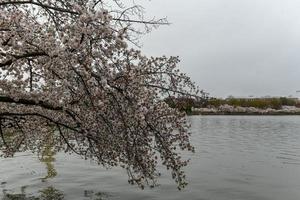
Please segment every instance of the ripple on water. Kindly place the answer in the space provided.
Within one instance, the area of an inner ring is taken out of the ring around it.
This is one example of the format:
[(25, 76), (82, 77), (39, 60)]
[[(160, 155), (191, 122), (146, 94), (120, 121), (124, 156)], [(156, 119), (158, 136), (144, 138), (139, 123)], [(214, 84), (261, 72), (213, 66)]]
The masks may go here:
[[(122, 200), (145, 199), (157, 200), (161, 199), (180, 200), (185, 199), (196, 200), (300, 200), (300, 118), (296, 116), (280, 117), (274, 116), (193, 116), (189, 118), (192, 125), (192, 142), (196, 148), (196, 154), (182, 154), (192, 158), (190, 165), (186, 168), (187, 176), (190, 183), (187, 189), (178, 192), (168, 173), (161, 166), (162, 174), (159, 180), (159, 187), (142, 191), (133, 186), (128, 185), (125, 173), (120, 169), (107, 170), (87, 161), (79, 159), (78, 156), (61, 154), (53, 155), (55, 159), (48, 163), (41, 163), (39, 158), (29, 153), (16, 154), (16, 158), (0, 159), (0, 200), (7, 200), (45, 200), (45, 197), (52, 197), (57, 200), (79, 199), (88, 200), (111, 200), (118, 199)], [(49, 174), (49, 170), (55, 170), (57, 174), (53, 173)]]

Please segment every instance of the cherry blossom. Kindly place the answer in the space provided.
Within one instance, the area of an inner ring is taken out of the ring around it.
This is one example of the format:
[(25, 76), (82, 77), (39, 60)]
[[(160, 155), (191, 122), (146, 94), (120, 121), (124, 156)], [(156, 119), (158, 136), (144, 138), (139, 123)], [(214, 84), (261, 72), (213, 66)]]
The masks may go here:
[(141, 32), (141, 24), (146, 32), (153, 27), (167, 23), (163, 20), (144, 20), (140, 6), (126, 7), (121, 1), (71, 0), (0, 0), (0, 132), (2, 140), (0, 145), (3, 156), (10, 156), (19, 151), (31, 151), (39, 153), (51, 138), (56, 150), (79, 154), (83, 158), (93, 160), (106, 167), (120, 166), (127, 170), (130, 183), (139, 185), (142, 189), (145, 185), (154, 186), (159, 175), (157, 167), (160, 162), (170, 171), (180, 190), (186, 185), (183, 168), (188, 162), (181, 157), (181, 150), (193, 151), (189, 138), (189, 126), (185, 114), (171, 108), (162, 100), (166, 97), (197, 97), (197, 89), (189, 77), (178, 71), (179, 57), (147, 57), (134, 45)]

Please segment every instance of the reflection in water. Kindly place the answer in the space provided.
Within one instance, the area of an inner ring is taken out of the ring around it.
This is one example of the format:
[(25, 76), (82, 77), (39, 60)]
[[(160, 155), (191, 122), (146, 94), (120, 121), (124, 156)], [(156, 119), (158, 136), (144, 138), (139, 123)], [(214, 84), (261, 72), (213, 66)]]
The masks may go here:
[(63, 200), (64, 198), (64, 196), (62, 192), (58, 190), (51, 186), (51, 187), (46, 188), (40, 191), (41, 194), (40, 197), (41, 200)]
[[(42, 165), (36, 157), (29, 153), (18, 154), (14, 159), (0, 159), (0, 190), (5, 190), (0, 196), (0, 200), (71, 200), (75, 199), (86, 200), (106, 200), (110, 199), (135, 200), (141, 199), (146, 200), (160, 199), (169, 200), (180, 200), (184, 199), (193, 200), (238, 200), (300, 200), (300, 194), (300, 116), (294, 116), (193, 116), (188, 118), (191, 123), (192, 141), (196, 148), (196, 154), (186, 155), (191, 158), (190, 165), (186, 168), (189, 185), (185, 190), (178, 192), (168, 173), (161, 168), (162, 175), (159, 180), (160, 186), (153, 189), (140, 190), (127, 184), (127, 177), (123, 170), (115, 169), (107, 170), (91, 162), (83, 160), (76, 156), (53, 152), (53, 148), (45, 148), (43, 154)], [(98, 193), (99, 187), (106, 193)], [(31, 173), (32, 169), (36, 173)]]
[(21, 189), (21, 193), (19, 194), (11, 194), (6, 191), (3, 191), (4, 195), (4, 198), (1, 200), (63, 200), (64, 198), (64, 196), (62, 192), (58, 190), (51, 186), (44, 189), (39, 192), (39, 196), (36, 197), (32, 196), (28, 196), (26, 193), (26, 187), (22, 187)]
[(93, 190), (85, 190), (84, 193), (84, 197), (86, 197), (90, 199), (91, 200), (107, 200), (109, 197), (110, 196), (106, 193), (99, 192), (95, 193)]
[(42, 157), (40, 159), (41, 162), (46, 164), (47, 174), (43, 179), (42, 177), (42, 181), (47, 181), (45, 180), (53, 178), (57, 176), (57, 172), (55, 168), (53, 163), (55, 160), (54, 155), (55, 157), (56, 152), (53, 149), (53, 143), (49, 141), (48, 144), (49, 145), (46, 145), (42, 153)]
[[(4, 200), (65, 200), (65, 198), (63, 192), (51, 186), (43, 189), (44, 190), (40, 190), (38, 195), (33, 196), (26, 194), (26, 186), (25, 186), (21, 188), (21, 193), (19, 194), (12, 194), (5, 190), (3, 190), (3, 195), (5, 196), (1, 199)], [(99, 192), (96, 193), (92, 190), (85, 190), (84, 193), (84, 197), (88, 200), (107, 200), (109, 197), (109, 195), (105, 193)]]
[[(3, 189), (3, 198), (0, 200), (65, 200), (65, 197), (62, 191), (59, 190), (52, 186), (47, 187), (39, 191), (38, 194), (32, 195), (28, 192), (26, 192), (26, 190), (28, 186), (23, 186), (20, 188), (21, 192), (22, 193), (15, 194), (9, 190)], [(49, 139), (48, 143), (44, 148), (42, 152), (41, 158), (39, 158), (40, 162), (44, 163), (46, 167), (47, 173), (46, 177), (41, 178), (42, 182), (46, 182), (46, 181), (55, 177), (58, 175), (57, 170), (56, 170), (54, 165), (56, 152), (53, 148), (53, 143), (51, 139)], [(84, 197), (88, 200), (107, 200), (109, 196), (108, 194), (100, 192), (95, 192), (92, 190), (84, 190)], [(5, 188), (6, 182), (2, 182), (1, 184), (2, 188)]]
[[(64, 196), (62, 192), (52, 186), (43, 189), (39, 191), (39, 195), (37, 196), (29, 196), (26, 194), (26, 190), (27, 186), (22, 186), (21, 189), (21, 193), (19, 194), (13, 194), (9, 193), (5, 190), (3, 190), (4, 197), (3, 200), (63, 200)], [(52, 143), (50, 138), (48, 142), (48, 143), (44, 148), (43, 153), (42, 151), (42, 156), (39, 160), (43, 163), (45, 163), (47, 171), (47, 175), (43, 178), (42, 177), (42, 182), (44, 182), (48, 179), (55, 178), (53, 177), (57, 176), (57, 172), (54, 166), (55, 157), (54, 159), (54, 157), (56, 153), (53, 149), (53, 141)]]
[[(20, 194), (16, 194), (8, 193), (9, 192), (5, 190), (3, 191), (4, 197), (1, 199), (4, 200), (65, 200), (65, 198), (63, 192), (51, 186), (39, 191), (39, 193), (37, 196), (33, 196), (26, 194), (26, 186), (25, 186), (21, 188), (21, 192)], [(84, 196), (86, 199), (93, 200), (107, 200), (109, 197), (109, 195), (105, 193), (99, 192), (96, 193), (92, 190), (85, 190), (84, 192)]]

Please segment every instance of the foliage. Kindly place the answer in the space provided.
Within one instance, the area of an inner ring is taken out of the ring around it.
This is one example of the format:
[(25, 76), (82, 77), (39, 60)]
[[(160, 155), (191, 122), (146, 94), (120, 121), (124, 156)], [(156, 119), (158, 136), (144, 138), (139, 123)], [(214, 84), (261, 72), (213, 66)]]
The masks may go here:
[(193, 107), (194, 108), (213, 107), (217, 108), (223, 105), (227, 105), (237, 107), (246, 107), (250, 108), (251, 107), (261, 109), (268, 109), (266, 108), (279, 109), (283, 106), (293, 106), (300, 107), (299, 101), (297, 99), (284, 97), (276, 98), (248, 98), (250, 99), (244, 98), (237, 98), (231, 97), (226, 99), (216, 98), (208, 98), (207, 94), (202, 91), (202, 98), (198, 99), (189, 98), (189, 97), (184, 98), (180, 98), (170, 97), (165, 99), (166, 103), (173, 108), (176, 108), (187, 113), (191, 113)]
[(179, 110), (188, 114), (189, 114), (192, 112), (192, 108), (195, 107), (199, 108), (200, 107), (205, 107), (207, 106), (209, 102), (208, 93), (204, 92), (205, 91), (200, 91), (200, 94), (198, 98), (185, 97), (181, 97), (177, 98), (173, 96), (172, 96), (165, 98), (165, 102), (172, 108), (175, 108)]
[[(144, 20), (142, 8), (137, 5), (127, 6), (119, 0), (110, 1), (80, 0), (30, 0), (0, 0), (0, 134), (2, 138), (1, 148), (4, 156), (12, 156), (15, 152), (29, 150), (40, 153), (48, 140), (48, 135), (52, 134), (56, 150), (72, 151), (87, 159), (91, 159), (107, 167), (120, 166), (127, 170), (130, 183), (135, 183), (143, 188), (145, 184), (154, 185), (158, 174), (157, 167), (159, 160), (171, 171), (179, 189), (186, 185), (183, 168), (188, 162), (181, 158), (178, 149), (194, 151), (189, 141), (188, 124), (183, 113), (168, 106), (162, 99), (169, 96), (184, 97), (197, 95), (197, 89), (188, 77), (177, 69), (179, 59), (175, 57), (147, 57), (138, 50), (128, 47), (130, 43), (135, 43), (142, 24), (147, 32), (153, 27), (167, 23), (163, 20)], [(5, 140), (7, 133), (15, 133), (13, 142)]]
[(235, 98), (221, 99), (213, 98), (209, 99), (208, 104), (209, 106), (213, 106), (218, 107), (225, 104), (238, 107), (252, 107), (257, 108), (264, 109), (268, 108), (279, 109), (283, 106), (296, 106), (297, 104), (297, 100), (292, 98), (281, 97), (279, 98), (249, 98), (251, 99), (243, 98)]
[(195, 100), (190, 98), (176, 98), (168, 97), (170, 98), (166, 98), (165, 101), (170, 107), (180, 109), (178, 110), (183, 111), (187, 113), (190, 113), (192, 109), (193, 105), (195, 105)]

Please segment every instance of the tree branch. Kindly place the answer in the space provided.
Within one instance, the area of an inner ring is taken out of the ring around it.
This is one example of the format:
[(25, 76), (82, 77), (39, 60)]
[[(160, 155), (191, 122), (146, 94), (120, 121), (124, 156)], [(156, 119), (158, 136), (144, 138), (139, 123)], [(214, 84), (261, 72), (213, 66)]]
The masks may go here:
[[(63, 8), (59, 7), (55, 7), (50, 5), (44, 4), (30, 0), (26, 0), (28, 1), (12, 1), (0, 2), (0, 6), (11, 5), (15, 5), (30, 4), (39, 6), (45, 9), (48, 9), (56, 11), (61, 12), (67, 13), (75, 15), (80, 15), (80, 13), (73, 10)], [(138, 20), (124, 19), (116, 18), (112, 18), (112, 20), (122, 22), (135, 23), (153, 25), (168, 25), (171, 23), (166, 22), (152, 21)]]
[(63, 110), (63, 108), (59, 106), (55, 106), (48, 104), (47, 103), (42, 101), (38, 101), (38, 102), (33, 100), (23, 99), (16, 100), (10, 97), (4, 96), (0, 96), (0, 102), (9, 103), (13, 103), (26, 105), (37, 106), (50, 110), (54, 110), (58, 111), (59, 110)]
[[(49, 55), (44, 52), (28, 52), (30, 53), (26, 53), (21, 55), (9, 54), (1, 53), (2, 56), (11, 56), (15, 58), (16, 59), (20, 59), (32, 57), (44, 56), (48, 56)], [(13, 63), (13, 59), (10, 59), (3, 62), (0, 62), (0, 67), (5, 67), (3, 66), (11, 65)]]
[(30, 4), (40, 6), (40, 7), (49, 9), (57, 11), (71, 14), (76, 14), (76, 15), (80, 14), (78, 12), (63, 8), (59, 7), (49, 6), (51, 5), (44, 4), (37, 2), (36, 2), (32, 0), (29, 0), (25, 1), (12, 1), (0, 2), (0, 6), (11, 5), (15, 5)]

